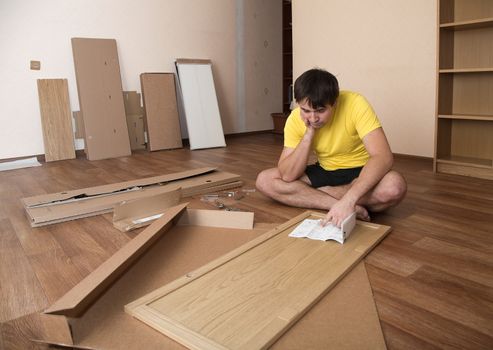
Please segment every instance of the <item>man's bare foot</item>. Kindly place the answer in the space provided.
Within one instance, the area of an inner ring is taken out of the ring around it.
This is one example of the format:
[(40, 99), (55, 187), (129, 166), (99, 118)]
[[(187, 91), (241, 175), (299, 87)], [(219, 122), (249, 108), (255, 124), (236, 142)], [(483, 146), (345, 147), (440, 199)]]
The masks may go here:
[(371, 219), (367, 210), (362, 206), (358, 205), (357, 204), (355, 208), (356, 210), (356, 215), (358, 219), (365, 221), (370, 221)]

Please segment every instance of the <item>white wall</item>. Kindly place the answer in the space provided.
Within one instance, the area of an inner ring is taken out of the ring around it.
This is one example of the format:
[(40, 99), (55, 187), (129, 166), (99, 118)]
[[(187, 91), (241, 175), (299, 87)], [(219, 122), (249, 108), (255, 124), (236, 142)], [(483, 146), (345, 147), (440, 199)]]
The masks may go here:
[(328, 70), (337, 76), (342, 89), (358, 91), (367, 97), (379, 116), (394, 153), (398, 153), (429, 157), (433, 157), (434, 122), (436, 91), (436, 32), (437, 4), (435, 0), (293, 0), (293, 36), (294, 76), (298, 76), (304, 71), (313, 67), (320, 67)]
[[(267, 129), (272, 127), (269, 114), (272, 106), (281, 105), (280, 96), (273, 94), (269, 103), (263, 103), (259, 114), (266, 114), (266, 120), (250, 122), (246, 119), (238, 118), (237, 87), (241, 84), (245, 84), (245, 94), (251, 89), (260, 89), (237, 80), (239, 69), (237, 63), (242, 61), (237, 45), (237, 20), (246, 14), (237, 13), (237, 7), (244, 8), (246, 0), (97, 0), (0, 0), (0, 122), (0, 159), (11, 158), (44, 153), (40, 120), (36, 81), (40, 78), (67, 78), (72, 111), (79, 109), (70, 37), (114, 38), (117, 42), (123, 89), (140, 91), (139, 75), (143, 72), (175, 71), (174, 62), (175, 58), (208, 58), (212, 60), (215, 83), (225, 133)], [(269, 32), (261, 36), (244, 32), (249, 37), (242, 52), (249, 52), (249, 45), (257, 46), (257, 40), (263, 43), (265, 39), (281, 41), (280, 14), (277, 22), (275, 16), (265, 16), (264, 21), (269, 19), (272, 26)], [(41, 71), (34, 71), (29, 69), (30, 60), (41, 60)], [(264, 10), (275, 9), (260, 2), (259, 6)], [(257, 82), (263, 89), (266, 80)], [(272, 57), (260, 64), (272, 63)], [(274, 80), (281, 80), (280, 72)], [(249, 118), (249, 114), (245, 113), (242, 118)]]

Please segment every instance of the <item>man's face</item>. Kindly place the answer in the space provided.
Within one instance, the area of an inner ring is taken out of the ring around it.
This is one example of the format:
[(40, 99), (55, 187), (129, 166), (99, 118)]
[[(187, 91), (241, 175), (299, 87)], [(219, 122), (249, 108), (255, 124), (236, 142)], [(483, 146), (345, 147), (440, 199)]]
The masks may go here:
[(311, 126), (317, 129), (322, 128), (325, 124), (331, 120), (333, 113), (335, 109), (335, 104), (331, 107), (328, 103), (326, 106), (317, 108), (316, 109), (312, 108), (311, 104), (306, 99), (299, 103), (301, 117), (307, 126)]

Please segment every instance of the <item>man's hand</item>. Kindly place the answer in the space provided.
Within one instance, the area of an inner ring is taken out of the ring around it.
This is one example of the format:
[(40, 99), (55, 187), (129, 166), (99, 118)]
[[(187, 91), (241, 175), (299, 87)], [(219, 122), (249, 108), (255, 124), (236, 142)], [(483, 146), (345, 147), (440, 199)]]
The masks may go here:
[(322, 225), (326, 225), (330, 223), (338, 227), (341, 227), (343, 221), (349, 216), (356, 211), (355, 205), (347, 201), (343, 198), (334, 204), (327, 214), (324, 220), (322, 220)]

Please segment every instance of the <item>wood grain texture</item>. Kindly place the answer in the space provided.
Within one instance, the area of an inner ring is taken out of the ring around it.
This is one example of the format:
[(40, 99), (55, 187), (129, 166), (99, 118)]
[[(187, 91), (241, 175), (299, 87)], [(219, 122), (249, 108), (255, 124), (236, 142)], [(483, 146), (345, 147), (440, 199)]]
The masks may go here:
[[(372, 222), (392, 226), (393, 230), (365, 259), (367, 269), (388, 349), (492, 349), (493, 333), (489, 330), (493, 308), (491, 280), (493, 273), (491, 258), (493, 243), (490, 215), (493, 211), (493, 181), (474, 178), (433, 173), (431, 160), (396, 156), (394, 169), (402, 173), (408, 183), (407, 196), (399, 206), (372, 216)], [(253, 189), (257, 172), (275, 165), (283, 147), (282, 136), (264, 133), (228, 137), (228, 147), (195, 151), (184, 148), (163, 152), (138, 152), (127, 158), (91, 162), (83, 158), (43, 164), (39, 167), (0, 173), (0, 218), (4, 219), (0, 238), (8, 231), (9, 259), (8, 267), (1, 263), (0, 309), (5, 321), (43, 309), (48, 303), (43, 293), (50, 299), (63, 294), (104, 259), (141, 231), (122, 233), (114, 229), (110, 215), (97, 216), (40, 228), (32, 228), (24, 213), (20, 198), (67, 190), (102, 185), (171, 173), (198, 167), (218, 167), (223, 171), (240, 174), (244, 184), (243, 189)], [(228, 205), (255, 213), (255, 223), (280, 224), (301, 213), (306, 209), (288, 207), (275, 202), (254, 191)], [(27, 349), (32, 343), (25, 341), (27, 322), (17, 322), (15, 326), (2, 325), (4, 348)], [(216, 209), (213, 205), (200, 201), (201, 195), (191, 198), (190, 208)], [(179, 251), (169, 248), (167, 254), (192, 254), (183, 245)], [(54, 268), (65, 279), (65, 283), (55, 283)], [(94, 327), (102, 327), (113, 320), (107, 319)], [(187, 268), (173, 275), (173, 279), (186, 272)], [(24, 291), (7, 294), (6, 290)], [(165, 240), (165, 245), (173, 245), (172, 241)], [(214, 244), (207, 249), (221, 248)], [(119, 297), (117, 291), (109, 297)], [(201, 260), (196, 266), (207, 263)], [(0, 259), (6, 259), (2, 252)]]
[(47, 162), (75, 158), (74, 136), (72, 126), (72, 117), (71, 113), (67, 79), (37, 79), (41, 119), (45, 152), (45, 157)]
[(349, 272), (351, 268), (375, 246), (390, 231), (389, 227), (359, 222), (343, 246), (333, 241), (323, 242), (306, 239), (294, 239), (287, 236), (302, 220), (322, 218), (320, 214), (307, 212), (294, 218), (230, 253), (227, 257), (218, 259), (181, 279), (173, 282), (126, 306), (126, 311), (149, 325), (192, 349), (264, 349), (272, 344), (312, 306)]

